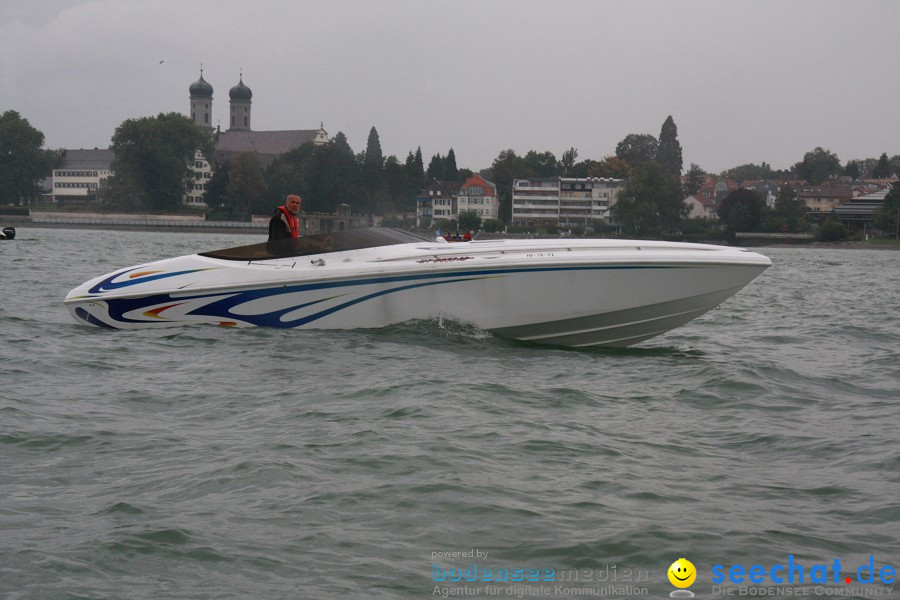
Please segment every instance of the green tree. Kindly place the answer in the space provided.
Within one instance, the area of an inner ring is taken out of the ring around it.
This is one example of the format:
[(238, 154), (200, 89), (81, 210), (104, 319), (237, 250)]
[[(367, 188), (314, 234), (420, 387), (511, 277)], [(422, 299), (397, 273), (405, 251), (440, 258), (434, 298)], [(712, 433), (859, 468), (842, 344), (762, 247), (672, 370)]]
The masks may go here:
[(448, 181), (459, 181), (459, 170), (457, 166), (455, 152), (451, 147), (445, 160), (445, 176)]
[(588, 159), (574, 164), (571, 167), (567, 168), (563, 165), (563, 160), (561, 159), (560, 163), (566, 177), (574, 177), (583, 178), (588, 177), (587, 172), (588, 166), (591, 165), (598, 164), (597, 161)]
[(650, 161), (641, 163), (634, 167), (612, 210), (614, 218), (622, 225), (626, 232), (636, 237), (654, 238), (679, 231), (681, 221), (687, 216), (688, 209), (683, 200), (683, 193), (678, 179), (664, 173), (661, 166), (654, 162)]
[(861, 175), (861, 171), (859, 162), (855, 160), (850, 160), (852, 161), (848, 161), (844, 170), (844, 174), (851, 177), (855, 180), (859, 179)]
[(239, 152), (231, 158), (224, 206), (229, 219), (249, 220), (252, 214), (268, 214), (272, 209), (271, 203), (266, 196), (266, 185), (263, 172), (256, 154), (251, 152)]
[(482, 226), (482, 230), (488, 233), (492, 233), (499, 232), (503, 230), (503, 223), (500, 219), (488, 218), (483, 220)]
[(307, 212), (334, 213), (334, 206), (330, 204), (324, 191), (326, 168), (328, 164), (328, 150), (326, 146), (316, 145), (311, 142), (307, 142), (301, 147), (303, 152), (299, 166), (302, 184), (300, 189), (301, 195), (304, 199), (304, 207)]
[(339, 204), (348, 204), (358, 212), (370, 212), (388, 195), (382, 190), (373, 195), (366, 190), (364, 169), (365, 154), (355, 155), (342, 132), (338, 132), (329, 144), (317, 145), (309, 142), (276, 158), (267, 170), (265, 176), (271, 209), (282, 201), (287, 194), (298, 193), (303, 197), (303, 211), (309, 213), (334, 213)]
[(758, 231), (765, 218), (765, 202), (755, 191), (745, 188), (740, 188), (728, 194), (721, 202), (717, 210), (719, 218), (726, 227), (727, 232), (733, 237), (735, 233)]
[(326, 158), (323, 164), (324, 171), (321, 176), (322, 210), (326, 212), (334, 212), (339, 204), (348, 204), (359, 211), (363, 211), (363, 194), (362, 171), (354, 153), (348, 142), (346, 137), (342, 132), (338, 132), (325, 150)]
[(435, 179), (442, 181), (459, 181), (463, 178), (457, 165), (454, 151), (451, 147), (446, 157), (438, 153), (433, 155), (429, 163), (425, 176), (426, 181), (423, 186)]
[(426, 186), (428, 182), (425, 177), (423, 158), (421, 147), (418, 147), (413, 159), (413, 166), (411, 172), (411, 179), (415, 185), (415, 192), (417, 193)]
[(855, 161), (859, 167), (860, 177), (864, 179), (873, 177), (871, 176), (878, 162), (878, 160), (874, 158), (867, 158), (865, 159), (857, 160)]
[(575, 177), (584, 177), (587, 175), (576, 175), (573, 173), (578, 153), (577, 149), (570, 147), (570, 149), (564, 152), (560, 161), (561, 174), (564, 176)]
[(276, 206), (282, 204), (287, 194), (299, 194), (303, 199), (302, 210), (307, 213), (320, 212), (333, 212), (333, 208), (329, 203), (324, 191), (328, 148), (324, 146), (317, 146), (309, 141), (300, 147), (278, 156), (265, 172), (266, 185), (269, 195), (268, 202), (271, 210)]
[(608, 156), (599, 161), (588, 160), (576, 165), (576, 169), (581, 165), (585, 165), (585, 177), (594, 177), (607, 178), (626, 179), (629, 174), (629, 166), (627, 162), (615, 156)]
[(414, 208), (414, 204), (410, 207), (408, 195), (408, 184), (404, 165), (400, 163), (396, 156), (391, 155), (385, 161), (384, 173), (386, 194), (389, 199), (388, 204), (380, 207), (380, 214), (397, 211), (407, 211)]
[(440, 153), (433, 155), (430, 161), (425, 174), (427, 184), (436, 179), (440, 181), (447, 181), (446, 168), (447, 163)]
[(895, 186), (886, 196), (883, 203), (876, 211), (874, 225), (888, 234), (893, 234), (896, 238), (900, 237), (900, 186)]
[(675, 176), (680, 176), (683, 167), (682, 148), (677, 138), (677, 128), (671, 115), (669, 115), (662, 126), (659, 138), (657, 151), (655, 160), (659, 163), (662, 168), (664, 173)]
[(480, 230), (482, 226), (482, 218), (477, 212), (473, 210), (459, 212), (457, 225), (458, 231), (467, 231), (476, 232)]
[(850, 234), (849, 229), (832, 214), (823, 222), (819, 226), (817, 231), (816, 240), (824, 242), (832, 242), (841, 241), (848, 238)]
[(531, 176), (522, 158), (517, 156), (514, 150), (508, 149), (500, 152), (493, 162), (491, 168), (480, 174), (497, 185), (500, 207), (500, 218), (507, 223), (511, 220), (512, 191), (513, 180)]
[(384, 176), (384, 158), (381, 147), (378, 133), (374, 125), (370, 131), (367, 142), (364, 167), (366, 189), (368, 201), (367, 212), (375, 212), (375, 197), (383, 192)]
[(281, 204), (288, 194), (300, 194), (303, 198), (302, 211), (311, 213), (310, 199), (305, 193), (303, 175), (301, 168), (302, 157), (310, 150), (305, 145), (300, 148), (295, 149), (276, 157), (266, 170), (266, 186), (270, 194), (271, 210)]
[(615, 152), (616, 157), (627, 162), (630, 166), (635, 166), (641, 163), (655, 160), (657, 154), (659, 143), (654, 136), (647, 134), (629, 134), (623, 140), (618, 143)]
[(415, 202), (416, 195), (425, 187), (424, 172), (422, 168), (421, 155), (421, 149), (419, 149), (415, 155), (411, 150), (405, 160), (404, 170), (406, 174), (407, 188), (406, 196)]
[(892, 169), (886, 153), (883, 153), (880, 157), (873, 171), (873, 178), (879, 179), (880, 178), (889, 178), (891, 175)]
[(559, 176), (561, 173), (560, 164), (555, 156), (552, 152), (548, 151), (541, 153), (531, 150), (526, 155), (523, 160), (529, 177), (549, 178)]
[(685, 182), (683, 186), (685, 194), (689, 196), (697, 194), (704, 183), (705, 183), (707, 175), (700, 166), (695, 163), (691, 163), (689, 170), (687, 172)]
[(125, 120), (116, 130), (113, 136), (111, 148), (115, 157), (111, 166), (111, 186), (116, 190), (118, 199), (128, 194), (133, 199), (135, 207), (150, 210), (174, 210), (181, 206), (188, 185), (192, 185), (193, 179), (192, 163), (199, 148), (205, 157), (212, 157), (212, 139), (185, 115), (173, 113), (161, 113), (155, 117), (147, 117)]
[(282, 200), (288, 193), (300, 193), (303, 198), (303, 210), (307, 212), (334, 213), (338, 204), (347, 203), (361, 211), (369, 210), (368, 197), (363, 191), (364, 185), (364, 160), (358, 161), (341, 131), (328, 145), (307, 143), (276, 160), (266, 173), (270, 191), (277, 190), (271, 195)]
[(207, 185), (207, 189), (204, 198), (209, 214), (219, 218), (227, 218), (225, 212), (225, 205), (227, 201), (227, 191), (230, 167), (230, 163), (226, 161), (218, 165)]
[(813, 150), (805, 154), (803, 161), (794, 165), (794, 170), (801, 178), (806, 180), (813, 185), (817, 185), (833, 176), (840, 175), (843, 171), (839, 158), (833, 153), (820, 147), (818, 147)]
[(17, 111), (9, 110), (0, 115), (0, 203), (10, 203), (17, 202), (36, 192), (40, 180), (51, 175), (54, 165), (60, 156), (59, 152), (43, 149), (44, 141), (44, 133), (32, 127)]
[(797, 198), (796, 193), (792, 187), (784, 184), (780, 189), (777, 197), (775, 201), (774, 212), (775, 218), (782, 231), (793, 233), (805, 231), (808, 229), (807, 213), (808, 209), (805, 203), (801, 200)]
[(721, 177), (727, 179), (732, 179), (736, 181), (741, 182), (748, 180), (753, 180), (768, 179), (772, 177), (772, 168), (764, 162), (759, 165), (750, 163), (731, 168), (721, 173)]

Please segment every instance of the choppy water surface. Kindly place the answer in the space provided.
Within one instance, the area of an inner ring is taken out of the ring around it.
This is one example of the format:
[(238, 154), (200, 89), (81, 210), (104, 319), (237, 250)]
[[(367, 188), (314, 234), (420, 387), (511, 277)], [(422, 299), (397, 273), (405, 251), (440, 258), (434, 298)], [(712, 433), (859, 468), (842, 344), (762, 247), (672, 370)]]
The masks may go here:
[[(841, 579), (872, 559), (900, 571), (900, 407), (900, 252), (866, 250), (766, 249), (775, 266), (719, 309), (668, 335), (627, 350), (586, 352), (541, 348), (502, 340), (462, 324), (429, 322), (372, 331), (312, 332), (202, 327), (163, 331), (111, 332), (77, 324), (60, 302), (68, 290), (94, 275), (157, 258), (260, 241), (248, 236), (20, 229), (18, 239), (0, 243), (0, 332), (0, 596), (7, 598), (414, 598), (461, 592), (460, 584), (435, 579), (478, 575), (468, 587), (480, 596), (575, 597), (616, 597), (666, 597), (674, 589), (665, 572), (677, 557), (688, 557), (700, 573), (691, 588), (699, 597), (715, 596), (712, 566), (797, 563), (842, 565)], [(495, 590), (481, 579), (488, 569), (554, 569), (556, 582), (500, 583)], [(831, 594), (854, 592), (828, 575)], [(888, 594), (876, 579), (864, 593)]]

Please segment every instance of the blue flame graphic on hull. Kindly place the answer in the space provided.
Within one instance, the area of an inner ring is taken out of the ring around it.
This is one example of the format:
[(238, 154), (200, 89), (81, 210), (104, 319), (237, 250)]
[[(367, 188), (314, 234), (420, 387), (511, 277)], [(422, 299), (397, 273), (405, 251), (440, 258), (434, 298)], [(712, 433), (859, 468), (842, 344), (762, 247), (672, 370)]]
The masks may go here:
[(201, 271), (212, 270), (209, 268), (200, 268), (164, 273), (155, 273), (140, 277), (139, 279), (134, 279), (121, 282), (114, 282), (113, 280), (133, 271), (137, 271), (140, 267), (135, 267), (122, 271), (118, 272), (105, 279), (90, 289), (88, 294), (99, 294), (131, 286), (145, 283), (151, 281), (183, 275)]
[[(387, 276), (363, 279), (288, 285), (268, 288), (213, 292), (185, 295), (174, 291), (132, 298), (96, 298), (97, 303), (106, 305), (108, 315), (108, 322), (82, 308), (77, 309), (76, 315), (87, 323), (115, 328), (115, 323), (165, 327), (180, 323), (215, 323), (233, 325), (237, 322), (248, 325), (278, 328), (293, 328), (302, 326), (361, 303), (393, 293), (431, 286), (499, 277), (522, 272), (684, 268), (679, 265), (606, 265), (595, 266), (482, 269), (461, 272)], [(257, 300), (289, 294), (335, 288), (338, 294), (288, 306), (260, 314), (239, 314), (234, 312), (235, 307)], [(168, 273), (148, 274), (140, 279), (115, 283), (115, 279), (138, 268), (134, 268), (114, 274), (91, 288), (91, 294), (132, 286), (149, 280), (170, 277), (208, 269), (195, 269)], [(370, 292), (291, 320), (283, 320), (284, 315), (353, 294), (349, 288), (374, 284), (403, 284), (395, 287)], [(191, 303), (196, 304), (198, 300), (207, 302), (193, 308), (178, 318), (168, 318), (160, 314), (177, 306)], [(125, 315), (143, 312), (144, 318), (133, 318)], [(80, 298), (89, 302), (92, 295)]]
[[(468, 281), (479, 277), (456, 277), (451, 279), (424, 281), (373, 292), (299, 318), (285, 321), (282, 317), (291, 312), (313, 306), (339, 297), (343, 294), (290, 306), (271, 312), (255, 315), (236, 314), (231, 311), (234, 307), (259, 299), (300, 292), (377, 282), (373, 280), (363, 282), (323, 284), (306, 284), (282, 287), (275, 289), (258, 289), (243, 291), (175, 297), (168, 293), (129, 299), (106, 300), (110, 319), (124, 323), (153, 324), (155, 320), (134, 319), (124, 316), (128, 313), (148, 309), (169, 303), (174, 305), (200, 299), (211, 299), (209, 303), (189, 311), (187, 315), (211, 317), (215, 320), (234, 320), (258, 326), (281, 328), (292, 328), (301, 326), (350, 307), (387, 294), (435, 285)], [(86, 321), (96, 324), (97, 318), (81, 316)], [(157, 322), (161, 325), (171, 324), (167, 319), (162, 318)]]

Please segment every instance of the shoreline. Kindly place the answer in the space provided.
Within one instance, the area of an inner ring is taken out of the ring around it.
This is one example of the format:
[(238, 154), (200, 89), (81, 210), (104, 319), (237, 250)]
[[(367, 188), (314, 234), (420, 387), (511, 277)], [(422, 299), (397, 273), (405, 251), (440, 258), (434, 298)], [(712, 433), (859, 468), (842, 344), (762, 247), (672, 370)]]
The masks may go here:
[[(12, 217), (0, 221), (0, 226), (5, 227), (10, 226), (23, 229), (48, 228), (155, 232), (179, 232), (253, 234), (267, 235), (267, 224), (248, 222), (220, 221), (167, 221), (147, 220), (77, 219), (50, 219), (38, 221), (31, 219), (25, 220), (21, 217)], [(840, 242), (819, 242), (813, 241), (804, 243), (780, 243), (744, 245), (739, 247), (752, 248), (796, 248), (852, 250), (900, 250), (900, 243), (887, 243), (854, 241)], [(723, 245), (721, 241), (711, 241), (706, 243), (717, 245)], [(496, 237), (495, 233), (489, 237)]]
[(102, 230), (158, 232), (232, 233), (239, 234), (256, 234), (267, 235), (268, 229), (268, 224), (245, 222), (221, 221), (174, 221), (154, 220), (68, 219), (24, 220), (8, 219), (2, 222), (2, 226), (10, 226), (20, 229), (33, 229), (38, 228), (63, 229)]
[(900, 244), (869, 242), (849, 241), (847, 242), (813, 242), (805, 244), (773, 244), (761, 246), (743, 246), (749, 248), (795, 248), (818, 249), (864, 250), (900, 250)]

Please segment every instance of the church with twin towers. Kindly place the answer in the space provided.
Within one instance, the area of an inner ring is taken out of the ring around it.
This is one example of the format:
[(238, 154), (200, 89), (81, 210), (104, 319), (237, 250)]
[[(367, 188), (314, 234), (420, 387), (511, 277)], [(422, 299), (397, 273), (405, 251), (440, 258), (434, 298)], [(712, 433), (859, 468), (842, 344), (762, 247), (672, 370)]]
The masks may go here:
[[(325, 145), (330, 140), (322, 124), (318, 129), (294, 130), (257, 131), (252, 129), (252, 91), (243, 81), (242, 72), (237, 84), (229, 89), (229, 124), (227, 130), (222, 131), (220, 126), (213, 127), (213, 111), (214, 87), (204, 79), (202, 67), (199, 79), (189, 86), (190, 102), (190, 116), (194, 124), (207, 131), (214, 138), (215, 164), (221, 164), (228, 161), (231, 155), (241, 152), (252, 152), (256, 154), (263, 168), (268, 167), (277, 156), (297, 148), (308, 142)], [(188, 191), (187, 203), (191, 205), (204, 205), (203, 197), (215, 166), (198, 152), (194, 165), (195, 178), (194, 189)]]

